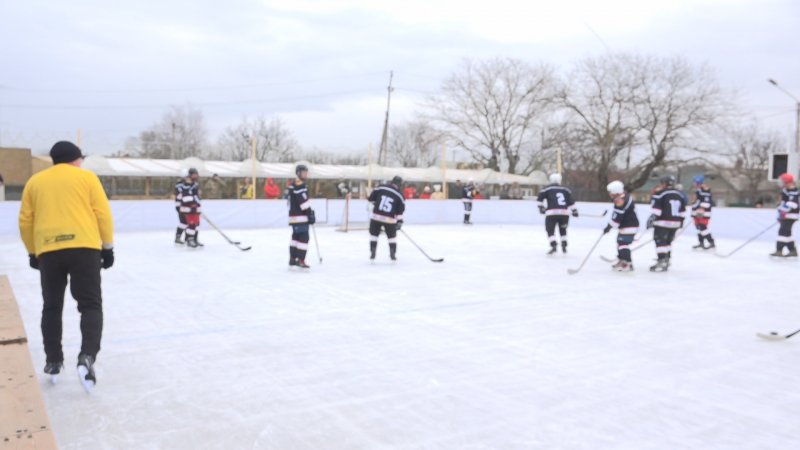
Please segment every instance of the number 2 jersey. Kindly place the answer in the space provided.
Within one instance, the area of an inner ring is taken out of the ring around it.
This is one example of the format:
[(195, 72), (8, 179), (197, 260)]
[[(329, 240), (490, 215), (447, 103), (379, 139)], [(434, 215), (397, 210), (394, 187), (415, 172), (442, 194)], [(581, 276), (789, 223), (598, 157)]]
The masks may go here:
[(675, 229), (681, 228), (685, 215), (686, 200), (681, 192), (673, 188), (666, 188), (655, 192), (651, 199), (651, 214), (657, 216), (654, 225), (659, 227)]
[(695, 201), (692, 205), (692, 209), (694, 217), (701, 217), (710, 218), (713, 205), (713, 200), (710, 188), (706, 185), (700, 185), (695, 193)]
[(784, 187), (781, 193), (781, 202), (778, 208), (779, 212), (785, 212), (785, 219), (797, 220), (800, 216), (800, 202), (799, 198), (800, 193), (797, 186), (794, 186), (790, 188)]
[(567, 188), (557, 184), (552, 184), (545, 187), (538, 195), (537, 200), (538, 205), (546, 209), (545, 216), (558, 215), (570, 215), (571, 211), (575, 209), (575, 203), (571, 191)]
[(394, 185), (388, 183), (381, 185), (372, 191), (368, 199), (373, 205), (373, 210), (370, 219), (380, 222), (390, 224), (395, 224), (398, 220), (402, 220), (405, 207), (404, 197)]

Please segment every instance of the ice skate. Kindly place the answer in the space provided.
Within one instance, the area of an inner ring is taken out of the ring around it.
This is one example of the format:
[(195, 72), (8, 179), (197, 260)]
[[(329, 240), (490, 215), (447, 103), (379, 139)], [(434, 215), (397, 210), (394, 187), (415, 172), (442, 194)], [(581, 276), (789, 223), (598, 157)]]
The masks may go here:
[(612, 269), (618, 272), (629, 272), (633, 271), (633, 267), (632, 263), (622, 260), (618, 260), (613, 266), (612, 264)]
[(567, 244), (566, 242), (562, 242), (561, 246), (562, 250), (562, 253), (566, 254), (567, 252)]
[(774, 257), (784, 257), (784, 255), (782, 251), (781, 250), (777, 250), (774, 252), (769, 254), (769, 256)]
[(63, 367), (63, 362), (59, 361), (60, 362), (47, 362), (43, 370), (45, 374), (50, 375), (50, 381), (53, 385), (57, 383), (58, 376), (60, 372)]
[(86, 391), (90, 394), (96, 383), (96, 379), (93, 367), (94, 361), (94, 357), (89, 355), (81, 354), (78, 357), (77, 371), (79, 376), (79, 380)]
[(299, 268), (302, 269), (310, 269), (310, 266), (306, 264), (304, 260), (298, 258), (296, 261), (295, 265)]
[(557, 248), (556, 246), (552, 246), (548, 252), (547, 251), (547, 255), (553, 255), (557, 253)]
[(175, 238), (174, 243), (177, 245), (181, 245), (181, 246), (185, 244), (185, 243), (180, 235), (177, 235)]
[(668, 260), (664, 259), (660, 259), (656, 264), (650, 267), (650, 271), (653, 272), (665, 272), (668, 270), (669, 266), (670, 265)]

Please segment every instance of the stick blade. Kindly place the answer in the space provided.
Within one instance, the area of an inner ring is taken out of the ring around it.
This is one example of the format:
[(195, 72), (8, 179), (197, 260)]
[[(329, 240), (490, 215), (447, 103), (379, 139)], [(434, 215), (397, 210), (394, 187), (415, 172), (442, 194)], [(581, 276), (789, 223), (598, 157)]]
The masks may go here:
[(237, 248), (241, 250), (242, 251), (248, 251), (252, 249), (252, 246), (242, 247), (237, 245)]
[(440, 258), (436, 259), (431, 259), (432, 262), (439, 263), (444, 262), (444, 258)]
[(786, 340), (787, 338), (786, 336), (778, 334), (774, 332), (768, 334), (762, 333), (756, 333), (756, 335), (760, 338), (767, 340), (773, 341), (777, 341)]
[(581, 269), (567, 269), (567, 273), (571, 275), (577, 274), (580, 270)]

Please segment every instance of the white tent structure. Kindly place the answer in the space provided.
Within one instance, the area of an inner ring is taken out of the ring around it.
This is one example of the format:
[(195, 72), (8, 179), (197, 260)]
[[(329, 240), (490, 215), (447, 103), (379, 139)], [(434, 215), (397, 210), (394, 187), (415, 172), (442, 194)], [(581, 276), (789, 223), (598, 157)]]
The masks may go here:
[[(191, 167), (197, 168), (201, 176), (207, 177), (217, 173), (220, 177), (237, 178), (251, 177), (254, 173), (256, 177), (290, 178), (294, 176), (295, 163), (264, 163), (248, 159), (240, 162), (228, 161), (206, 161), (195, 158), (180, 160), (147, 159), (139, 158), (116, 158), (93, 155), (85, 159), (83, 167), (100, 176), (111, 177), (162, 177), (173, 178), (179, 176), (182, 170)], [(435, 183), (473, 180), (474, 182), (491, 185), (511, 184), (515, 182), (521, 185), (543, 185), (547, 183), (546, 174), (538, 171), (526, 176), (495, 172), (489, 169), (475, 170), (449, 169), (444, 170), (440, 167), (416, 168), (407, 168), (385, 167), (374, 164), (367, 166), (310, 164), (302, 162), (309, 166), (311, 178), (321, 180), (333, 180), (342, 179), (364, 181), (371, 180), (375, 181), (388, 180), (397, 174), (409, 182), (422, 182)]]

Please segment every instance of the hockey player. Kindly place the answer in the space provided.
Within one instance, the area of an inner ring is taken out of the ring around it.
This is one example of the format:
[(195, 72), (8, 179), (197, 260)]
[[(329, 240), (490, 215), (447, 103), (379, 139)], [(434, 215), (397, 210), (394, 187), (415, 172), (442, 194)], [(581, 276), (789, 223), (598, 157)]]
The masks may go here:
[(674, 187), (675, 178), (671, 176), (665, 176), (660, 179), (660, 183), (654, 192), (651, 201), (651, 214), (647, 223), (647, 229), (654, 228), (654, 238), (658, 260), (656, 264), (650, 267), (650, 271), (657, 272), (665, 272), (669, 269), (671, 254), (671, 244), (675, 236), (676, 231), (682, 227), (684, 221), (686, 202), (683, 195)]
[(396, 176), (388, 183), (382, 184), (371, 192), (368, 200), (373, 206), (369, 228), (370, 238), (370, 259), (375, 260), (378, 241), (381, 229), (385, 230), (388, 240), (391, 260), (396, 261), (396, 233), (401, 229), (403, 222), (403, 215), (405, 208), (404, 198), (401, 192), (403, 181), (400, 176)]
[(183, 175), (183, 179), (176, 184), (175, 189), (175, 205), (179, 218), (179, 224), (176, 232), (175, 243), (181, 245), (184, 243), (181, 238), (184, 230), (186, 234), (186, 245), (192, 248), (202, 247), (204, 245), (198, 241), (198, 237), (199, 233), (197, 229), (200, 223), (201, 203), (198, 180), (200, 176), (196, 168), (189, 168)]
[(561, 246), (563, 254), (567, 252), (567, 230), (569, 222), (570, 214), (574, 217), (578, 217), (578, 213), (571, 192), (568, 188), (561, 186), (562, 177), (558, 172), (550, 175), (549, 180), (551, 184), (545, 187), (539, 194), (537, 200), (539, 211), (546, 216), (545, 221), (545, 226), (551, 248), (547, 254), (550, 255), (557, 253), (558, 243), (558, 239), (555, 235), (556, 227), (558, 227), (561, 241)]
[(608, 224), (604, 230), (604, 233), (608, 233), (613, 227), (618, 230), (617, 242), (618, 250), (618, 260), (611, 268), (620, 272), (628, 272), (633, 271), (631, 252), (630, 247), (639, 229), (639, 222), (635, 210), (635, 204), (630, 194), (625, 192), (624, 185), (621, 181), (613, 181), (607, 185), (607, 190), (609, 195), (613, 201), (614, 208)]
[(462, 192), (461, 196), (464, 207), (464, 225), (472, 225), (471, 219), (472, 205), (474, 197), (477, 192), (474, 183), (473, 179), (469, 179), (468, 183), (465, 184), (462, 188)]
[(290, 254), (289, 267), (296, 266), (303, 269), (311, 268), (305, 263), (305, 258), (307, 253), (309, 240), (309, 227), (315, 223), (315, 215), (314, 211), (311, 207), (311, 202), (306, 184), (308, 177), (308, 167), (302, 164), (296, 166), (296, 178), (292, 184), (287, 188), (287, 192), (289, 203), (289, 224), (292, 228), (292, 236), (289, 250)]
[[(792, 229), (794, 224), (800, 217), (799, 200), (798, 198), (800, 194), (793, 175), (788, 173), (784, 173), (779, 177), (782, 184), (781, 201), (778, 207), (779, 234), (776, 245), (776, 251), (770, 256), (781, 257), (797, 257), (798, 253), (792, 235)], [(784, 248), (789, 249), (787, 254), (782, 253)]]
[[(711, 189), (705, 184), (703, 175), (694, 176), (695, 192), (695, 200), (692, 206), (692, 213), (694, 225), (698, 232), (698, 239), (699, 243), (692, 247), (696, 249), (711, 249), (715, 248), (715, 242), (708, 228), (711, 216), (713, 201)], [(704, 245), (706, 240), (709, 245)]]

